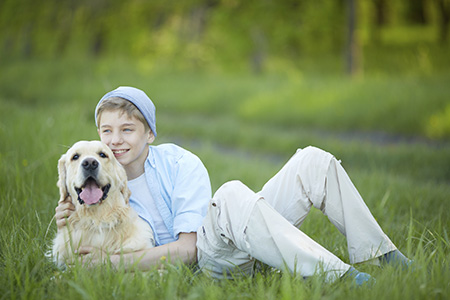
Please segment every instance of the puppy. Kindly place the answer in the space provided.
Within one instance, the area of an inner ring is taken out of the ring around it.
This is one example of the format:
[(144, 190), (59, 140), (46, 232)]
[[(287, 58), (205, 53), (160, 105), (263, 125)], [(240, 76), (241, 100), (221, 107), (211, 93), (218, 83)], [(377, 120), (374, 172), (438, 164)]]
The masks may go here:
[(74, 257), (74, 251), (82, 246), (89, 246), (100, 248), (108, 253), (113, 254), (132, 252), (153, 247), (155, 245), (153, 233), (150, 226), (129, 206), (129, 198), (131, 194), (127, 186), (127, 177), (124, 169), (115, 158), (111, 150), (103, 143), (99, 141), (81, 141), (74, 144), (58, 161), (58, 167), (59, 179), (57, 184), (60, 191), (60, 202), (70, 196), (76, 209), (67, 220), (67, 225), (58, 231), (53, 241), (52, 253), (54, 262), (60, 267), (64, 267), (66, 263), (70, 263)]

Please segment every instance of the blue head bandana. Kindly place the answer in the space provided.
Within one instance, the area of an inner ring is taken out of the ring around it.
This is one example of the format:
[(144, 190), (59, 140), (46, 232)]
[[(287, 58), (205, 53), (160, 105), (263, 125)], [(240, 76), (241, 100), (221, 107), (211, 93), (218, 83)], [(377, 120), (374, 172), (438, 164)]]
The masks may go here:
[(156, 109), (155, 106), (149, 97), (142, 90), (132, 87), (122, 86), (104, 95), (98, 103), (95, 110), (95, 122), (98, 127), (97, 119), (97, 115), (98, 109), (103, 100), (113, 97), (119, 97), (127, 100), (134, 104), (139, 110), (142, 114), (147, 122), (155, 137), (157, 136), (156, 129), (156, 118), (155, 113)]

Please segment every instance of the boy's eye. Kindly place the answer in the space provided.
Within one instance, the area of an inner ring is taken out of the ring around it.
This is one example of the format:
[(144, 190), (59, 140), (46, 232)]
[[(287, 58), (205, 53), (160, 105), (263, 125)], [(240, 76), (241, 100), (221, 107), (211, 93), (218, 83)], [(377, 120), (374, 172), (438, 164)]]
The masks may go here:
[(101, 152), (100, 151), (99, 156), (103, 158), (108, 158), (107, 154), (103, 153), (105, 152)]
[(72, 157), (72, 160), (76, 160), (80, 157), (79, 156), (78, 154), (74, 154)]

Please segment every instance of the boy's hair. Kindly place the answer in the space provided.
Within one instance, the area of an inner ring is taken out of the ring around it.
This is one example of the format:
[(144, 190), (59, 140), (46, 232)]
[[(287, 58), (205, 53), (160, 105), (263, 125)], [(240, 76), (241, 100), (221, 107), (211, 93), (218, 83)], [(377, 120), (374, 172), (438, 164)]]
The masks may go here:
[(145, 130), (151, 130), (145, 118), (138, 108), (134, 104), (127, 100), (123, 98), (119, 97), (110, 97), (101, 102), (97, 110), (97, 114), (96, 116), (98, 120), (98, 125), (100, 125), (101, 115), (104, 111), (120, 111), (121, 115), (126, 114), (129, 118), (133, 118), (133, 117), (137, 119), (144, 124)]

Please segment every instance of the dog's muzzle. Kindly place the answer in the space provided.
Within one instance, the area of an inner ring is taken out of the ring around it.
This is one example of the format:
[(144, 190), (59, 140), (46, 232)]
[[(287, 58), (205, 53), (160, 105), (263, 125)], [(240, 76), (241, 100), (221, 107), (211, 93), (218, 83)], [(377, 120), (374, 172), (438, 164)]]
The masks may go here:
[(85, 182), (83, 186), (79, 188), (75, 186), (75, 189), (78, 195), (78, 200), (80, 204), (85, 204), (92, 205), (100, 203), (107, 198), (109, 191), (111, 187), (111, 184), (108, 184), (102, 187), (100, 187), (96, 180), (90, 176)]
[(99, 163), (96, 159), (92, 158), (86, 158), (81, 164), (82, 170), (84, 175), (86, 179), (82, 187), (74, 187), (78, 195), (78, 200), (80, 204), (85, 204), (92, 205), (100, 203), (107, 198), (109, 190), (112, 185), (108, 184), (102, 187), (98, 184), (97, 177), (99, 170)]
[(95, 158), (85, 158), (81, 164), (82, 170), (83, 168), (83, 173), (86, 177), (91, 176), (97, 176), (99, 163)]

